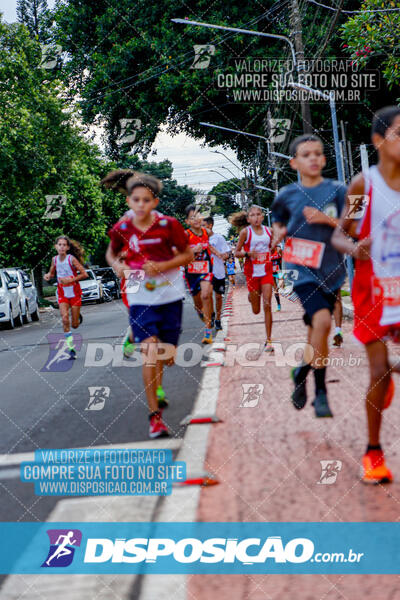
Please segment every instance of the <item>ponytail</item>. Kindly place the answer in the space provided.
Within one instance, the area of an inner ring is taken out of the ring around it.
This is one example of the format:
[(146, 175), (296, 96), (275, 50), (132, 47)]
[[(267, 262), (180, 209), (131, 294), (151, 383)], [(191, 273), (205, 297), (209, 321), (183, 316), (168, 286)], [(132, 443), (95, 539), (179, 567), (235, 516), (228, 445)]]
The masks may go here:
[(228, 219), (230, 224), (234, 227), (240, 230), (247, 226), (248, 225), (247, 214), (244, 210), (239, 212), (233, 213)]

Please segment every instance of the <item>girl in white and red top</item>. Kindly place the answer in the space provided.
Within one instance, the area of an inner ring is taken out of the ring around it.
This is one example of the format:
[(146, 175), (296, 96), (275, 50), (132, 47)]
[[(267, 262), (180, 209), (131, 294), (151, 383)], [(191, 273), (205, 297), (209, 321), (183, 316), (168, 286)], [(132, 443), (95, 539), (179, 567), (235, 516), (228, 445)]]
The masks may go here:
[[(249, 293), (248, 297), (254, 314), (259, 314), (261, 307), (261, 298), (262, 296), (265, 319), (265, 324), (267, 340), (264, 347), (265, 352), (273, 353), (274, 349), (271, 343), (272, 322), (271, 303), (273, 283), (272, 263), (270, 258), (271, 232), (269, 228), (263, 225), (264, 214), (259, 206), (253, 204), (247, 213), (243, 212), (232, 215), (230, 222), (234, 227), (244, 227), (241, 231), (234, 255), (239, 258), (245, 257), (244, 269)], [(247, 227), (243, 226), (249, 223)]]
[[(347, 205), (341, 220), (332, 238), (332, 244), (339, 250), (356, 258), (356, 266), (352, 289), (354, 312), (354, 336), (365, 345), (369, 363), (370, 381), (366, 397), (366, 405), (369, 439), (367, 449), (362, 462), (362, 481), (366, 483), (383, 483), (392, 481), (392, 473), (386, 466), (380, 442), (380, 432), (383, 410), (389, 407), (394, 394), (394, 386), (391, 376), (391, 371), (399, 371), (399, 366), (391, 363), (388, 355), (387, 342), (388, 338), (400, 343), (400, 107), (394, 106), (380, 109), (374, 117), (372, 125), (372, 141), (378, 153), (379, 162), (365, 173), (354, 178), (348, 190)], [(356, 244), (349, 236), (359, 240)]]
[(83, 250), (79, 244), (75, 241), (71, 240), (66, 236), (59, 236), (56, 241), (55, 248), (57, 251), (57, 256), (53, 257), (50, 269), (48, 273), (44, 275), (44, 280), (48, 281), (55, 276), (57, 277), (57, 298), (60, 310), (66, 342), (71, 358), (75, 358), (76, 354), (73, 342), (73, 338), (70, 328), (70, 317), (69, 312), (71, 312), (71, 324), (74, 329), (78, 328), (82, 319), (80, 315), (81, 299), (82, 292), (78, 282), (83, 279), (87, 278), (87, 273), (81, 262), (83, 259)]

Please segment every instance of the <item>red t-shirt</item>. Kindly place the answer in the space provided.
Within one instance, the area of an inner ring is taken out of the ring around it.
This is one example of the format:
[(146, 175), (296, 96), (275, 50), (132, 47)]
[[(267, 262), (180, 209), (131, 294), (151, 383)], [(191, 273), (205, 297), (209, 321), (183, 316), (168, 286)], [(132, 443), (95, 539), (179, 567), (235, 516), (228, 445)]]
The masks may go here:
[(140, 268), (145, 262), (150, 261), (159, 262), (168, 260), (175, 257), (171, 247), (176, 247), (180, 252), (184, 251), (188, 244), (188, 241), (184, 229), (175, 218), (163, 215), (156, 215), (155, 220), (145, 232), (137, 228), (129, 217), (124, 217), (113, 226), (108, 233), (111, 241), (111, 248), (117, 254), (124, 250), (126, 254), (125, 260), (131, 268)]

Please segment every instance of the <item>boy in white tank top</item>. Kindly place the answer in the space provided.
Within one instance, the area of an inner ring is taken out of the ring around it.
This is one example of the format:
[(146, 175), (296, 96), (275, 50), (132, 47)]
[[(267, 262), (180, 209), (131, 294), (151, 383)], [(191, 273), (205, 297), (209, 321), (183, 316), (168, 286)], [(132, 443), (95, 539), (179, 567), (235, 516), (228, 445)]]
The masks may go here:
[[(383, 410), (389, 407), (394, 394), (394, 385), (391, 375), (392, 370), (400, 371), (399, 367), (392, 364), (389, 359), (386, 340), (390, 337), (395, 342), (400, 342), (400, 107), (384, 107), (375, 114), (372, 125), (372, 141), (379, 155), (379, 162), (366, 173), (357, 175), (349, 186), (346, 205), (340, 222), (331, 241), (338, 250), (356, 258), (356, 267), (352, 293), (354, 308), (354, 335), (365, 346), (369, 362), (370, 382), (366, 396), (366, 405), (369, 439), (367, 449), (362, 461), (362, 481), (366, 483), (384, 483), (392, 481), (392, 472), (387, 468), (380, 442), (380, 433)], [(357, 237), (359, 241), (355, 244), (352, 239)]]

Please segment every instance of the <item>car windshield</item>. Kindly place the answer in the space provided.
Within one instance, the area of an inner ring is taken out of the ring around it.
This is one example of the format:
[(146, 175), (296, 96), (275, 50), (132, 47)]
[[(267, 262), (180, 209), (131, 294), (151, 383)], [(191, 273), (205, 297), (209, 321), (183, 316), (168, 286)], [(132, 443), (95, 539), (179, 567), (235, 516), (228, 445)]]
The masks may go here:
[(98, 274), (97, 275), (101, 276), (102, 278), (105, 282), (112, 281), (114, 280), (114, 276), (113, 272), (107, 271), (100, 271), (96, 273)]
[(18, 276), (16, 271), (8, 270), (10, 271), (6, 271), (6, 275), (8, 278), (9, 282), (18, 284)]

